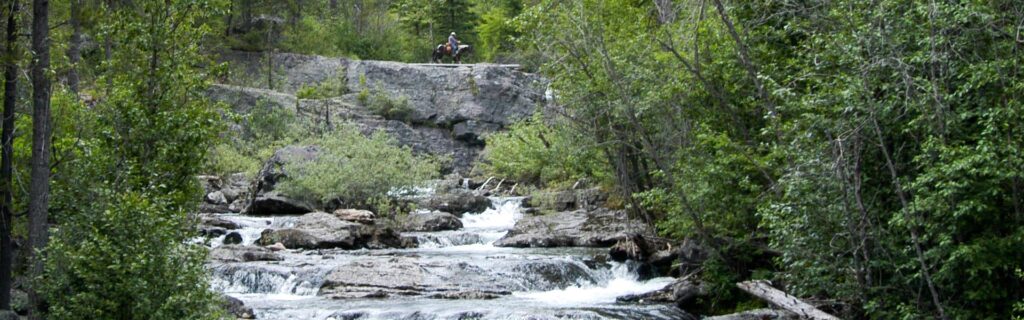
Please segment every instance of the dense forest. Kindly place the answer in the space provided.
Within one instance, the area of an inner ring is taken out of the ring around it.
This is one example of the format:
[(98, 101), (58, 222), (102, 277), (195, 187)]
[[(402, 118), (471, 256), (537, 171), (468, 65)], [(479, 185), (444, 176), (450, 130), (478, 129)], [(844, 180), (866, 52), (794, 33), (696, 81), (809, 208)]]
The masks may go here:
[[(761, 305), (734, 286), (736, 282), (760, 278), (847, 319), (1024, 319), (1024, 52), (1024, 2), (1009, 0), (962, 1), (858, 0), (809, 1), (789, 0), (135, 0), (4, 0), (4, 90), (0, 169), (0, 310), (26, 310), (31, 319), (216, 319), (226, 317), (205, 268), (206, 249), (191, 242), (197, 233), (193, 219), (201, 190), (196, 175), (255, 171), (276, 147), (311, 138), (349, 158), (365, 159), (345, 169), (362, 178), (288, 185), (328, 201), (341, 198), (382, 210), (393, 205), (388, 189), (438, 175), (446, 159), (420, 159), (401, 149), (389, 149), (387, 136), (362, 137), (350, 131), (294, 133), (275, 113), (253, 114), (258, 130), (228, 143), (236, 117), (204, 94), (210, 84), (231, 76), (231, 67), (218, 61), (221, 52), (284, 53), (421, 63), (452, 33), (475, 48), (469, 63), (510, 63), (549, 79), (555, 107), (486, 137), (486, 148), (472, 175), (516, 181), (526, 193), (568, 189), (583, 181), (610, 193), (609, 205), (627, 210), (635, 220), (655, 227), (662, 238), (695, 241), (708, 249), (708, 258), (690, 274), (710, 288), (693, 312), (720, 315)], [(340, 170), (325, 164), (301, 169), (317, 177)], [(381, 169), (372, 163), (385, 158), (402, 165)]]

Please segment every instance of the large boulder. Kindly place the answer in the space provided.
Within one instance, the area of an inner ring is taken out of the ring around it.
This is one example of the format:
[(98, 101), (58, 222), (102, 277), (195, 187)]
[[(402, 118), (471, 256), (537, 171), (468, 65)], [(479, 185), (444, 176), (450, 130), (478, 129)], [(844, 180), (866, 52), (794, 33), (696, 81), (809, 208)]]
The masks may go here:
[(630, 234), (653, 235), (653, 230), (645, 224), (629, 217), (626, 211), (601, 208), (593, 211), (581, 210), (561, 212), (537, 216), (528, 216), (517, 221), (513, 229), (508, 232), (504, 237), (495, 242), (495, 246), (504, 247), (609, 247), (615, 244), (618, 240), (626, 238)]
[(276, 191), (272, 191), (256, 195), (249, 206), (246, 210), (247, 214), (261, 215), (270, 214), (302, 214), (315, 211), (315, 206), (305, 201), (288, 197)]
[(313, 212), (299, 217), (292, 227), (279, 229), (268, 229), (263, 231), (259, 240), (259, 244), (264, 245), (283, 244), (286, 248), (319, 249), (335, 248), (348, 249), (357, 249), (366, 248), (371, 249), (394, 248), (401, 248), (409, 245), (399, 234), (392, 229), (342, 220), (335, 215), (323, 212)]
[(658, 290), (644, 293), (621, 296), (616, 298), (617, 302), (643, 304), (672, 304), (684, 310), (691, 310), (696, 307), (699, 298), (707, 296), (708, 294), (706, 287), (699, 283), (688, 279), (679, 279), (674, 282)]
[(449, 213), (440, 211), (420, 211), (411, 213), (405, 217), (402, 229), (406, 231), (433, 231), (456, 230), (460, 229), (464, 226), (459, 218)]
[(477, 194), (472, 191), (463, 189), (453, 189), (446, 192), (440, 193), (425, 197), (416, 200), (418, 207), (434, 211), (439, 211), (448, 212), (460, 217), (466, 213), (479, 213), (484, 211), (490, 207), (490, 201), (487, 197)]
[(315, 146), (287, 146), (276, 151), (264, 164), (252, 184), (252, 201), (245, 211), (249, 214), (300, 214), (312, 212), (315, 205), (305, 202), (297, 195), (288, 195), (274, 190), (277, 184), (288, 176), (286, 166), (295, 163), (313, 161), (319, 156), (320, 150)]
[(225, 311), (236, 317), (238, 319), (254, 319), (256, 318), (252, 308), (245, 306), (243, 302), (236, 298), (226, 295), (222, 295), (222, 305)]
[(239, 262), (262, 261), (282, 261), (283, 257), (266, 248), (254, 246), (226, 245), (222, 245), (210, 250), (209, 256), (211, 260), (225, 262)]
[(594, 210), (604, 205), (609, 195), (597, 188), (586, 188), (588, 189), (568, 190), (539, 193), (526, 199), (523, 206), (530, 207), (534, 207), (546, 210), (560, 211), (585, 210)]

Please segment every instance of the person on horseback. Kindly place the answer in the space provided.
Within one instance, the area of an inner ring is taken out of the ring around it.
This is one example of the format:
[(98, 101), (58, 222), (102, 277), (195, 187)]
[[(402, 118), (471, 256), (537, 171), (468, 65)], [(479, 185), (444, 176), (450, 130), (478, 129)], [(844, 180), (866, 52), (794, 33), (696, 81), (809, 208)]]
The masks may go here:
[(456, 33), (452, 31), (448, 39), (449, 45), (451, 48), (451, 53), (452, 57), (456, 57), (458, 52), (458, 41), (456, 37)]

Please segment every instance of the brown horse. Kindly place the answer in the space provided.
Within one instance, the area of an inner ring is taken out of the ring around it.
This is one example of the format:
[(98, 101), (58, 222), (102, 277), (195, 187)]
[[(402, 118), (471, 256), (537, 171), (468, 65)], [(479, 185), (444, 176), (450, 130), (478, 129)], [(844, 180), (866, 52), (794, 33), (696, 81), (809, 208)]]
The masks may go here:
[[(433, 52), (432, 61), (435, 63), (440, 63), (445, 56), (451, 56), (451, 49), (449, 45), (445, 44), (439, 44)], [(457, 54), (453, 58), (454, 63), (461, 63), (461, 59), (465, 56), (472, 53), (472, 46), (468, 45), (460, 45)]]

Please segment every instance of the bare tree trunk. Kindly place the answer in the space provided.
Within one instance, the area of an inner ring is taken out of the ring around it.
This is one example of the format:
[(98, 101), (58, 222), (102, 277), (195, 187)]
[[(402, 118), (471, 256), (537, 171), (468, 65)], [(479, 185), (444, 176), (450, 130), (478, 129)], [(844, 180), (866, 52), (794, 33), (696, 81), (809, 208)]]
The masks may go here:
[(81, 7), (83, 4), (82, 0), (70, 0), (70, 17), (69, 22), (72, 28), (72, 33), (70, 37), (70, 43), (67, 51), (67, 55), (70, 65), (67, 76), (67, 81), (69, 89), (76, 94), (79, 92), (79, 76), (77, 70), (77, 66), (81, 58), (80, 49), (82, 41), (81, 32)]
[(0, 200), (3, 204), (0, 208), (0, 310), (10, 310), (13, 261), (13, 248), (11, 240), (11, 232), (13, 215), (11, 207), (12, 203), (13, 173), (12, 167), (13, 147), (14, 111), (17, 98), (17, 88), (18, 66), (15, 60), (17, 40), (17, 23), (16, 19), (19, 9), (18, 0), (12, 0), (9, 4), (9, 15), (7, 19), (5, 54), (4, 85), (3, 118), (0, 139), (2, 143), (2, 151), (0, 151)]
[[(939, 318), (944, 320), (949, 319), (945, 314), (938, 291), (934, 284), (930, 273), (930, 269), (925, 259), (919, 235), (917, 230), (916, 221), (912, 221), (908, 228), (911, 235), (912, 244), (924, 279), (932, 299), (932, 302), (936, 308)], [(909, 210), (909, 200), (899, 180), (899, 176), (893, 160), (889, 153), (879, 125), (876, 116), (872, 114), (871, 119), (879, 144), (892, 180), (903, 210)]]
[[(29, 241), (31, 245), (30, 260), (32, 265), (30, 275), (39, 276), (43, 274), (42, 251), (46, 246), (48, 239), (47, 220), (49, 199), (51, 119), (50, 107), (51, 84), (46, 72), (50, 66), (49, 45), (49, 26), (48, 22), (49, 0), (33, 0), (32, 47), (33, 56), (30, 75), (32, 84), (33, 124), (33, 141), (32, 148), (29, 199)], [(29, 286), (29, 319), (42, 319), (46, 308), (36, 286)]]

